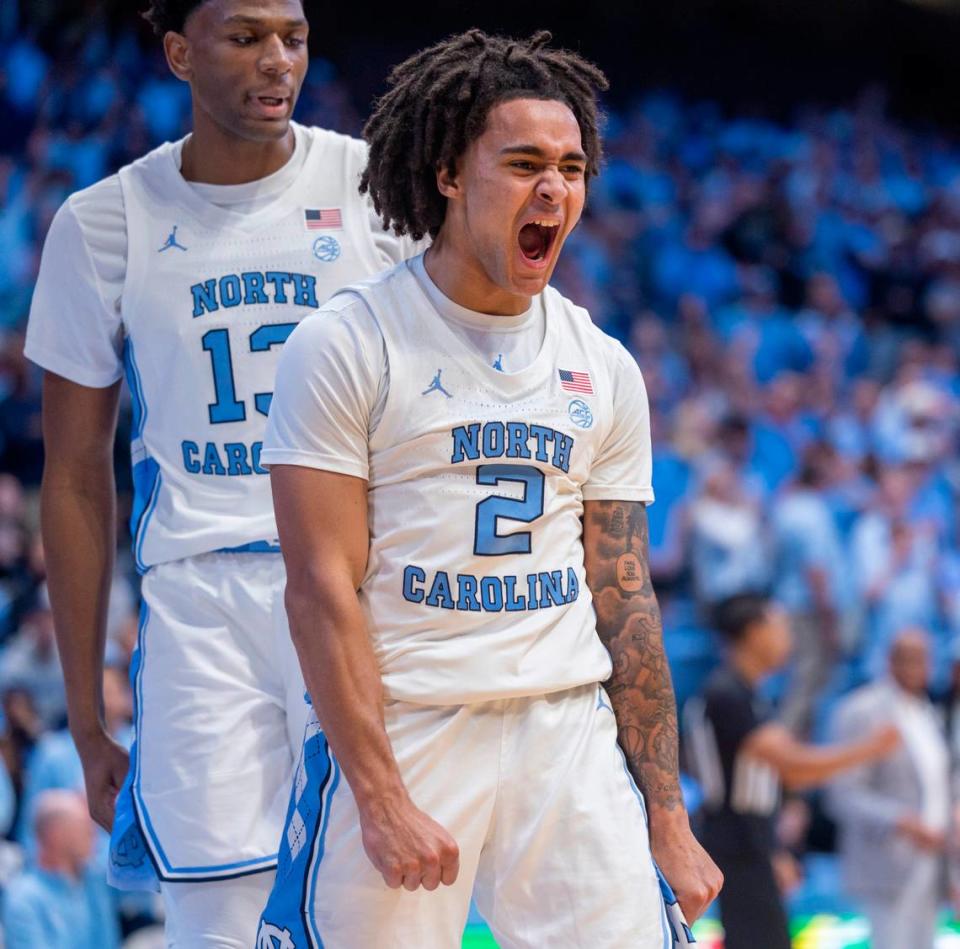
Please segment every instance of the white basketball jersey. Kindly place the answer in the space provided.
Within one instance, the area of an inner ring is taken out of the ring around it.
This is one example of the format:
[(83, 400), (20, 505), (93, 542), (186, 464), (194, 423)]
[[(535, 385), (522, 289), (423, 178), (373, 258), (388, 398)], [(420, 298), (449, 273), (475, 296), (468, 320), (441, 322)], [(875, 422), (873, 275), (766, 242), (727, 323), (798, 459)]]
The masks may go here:
[[(391, 381), (382, 418), (369, 442), (370, 557), (360, 594), (389, 697), (428, 704), (456, 704), (551, 692), (608, 678), (611, 658), (597, 636), (590, 592), (585, 584), (581, 521), (584, 493), (595, 460), (614, 423), (614, 375), (623, 349), (594, 326), (587, 314), (549, 287), (533, 303), (545, 307), (545, 339), (536, 360), (522, 372), (502, 373), (462, 343), (436, 311), (408, 267), (403, 264), (379, 278), (349, 289), (364, 298), (384, 338)], [(649, 471), (636, 470), (637, 497), (648, 499)], [(637, 455), (649, 461), (649, 432)]]
[(276, 532), (267, 470), (261, 465), (262, 440), (280, 347), (301, 318), (317, 309), (338, 288), (383, 269), (369, 227), (369, 209), (356, 190), (366, 155), (362, 143), (328, 131), (300, 128), (299, 140), (308, 150), (301, 172), (289, 188), (258, 212), (242, 213), (203, 201), (181, 176), (170, 143), (120, 171), (128, 231), (128, 262), (122, 302), (126, 371), (134, 406), (132, 445), (135, 491), (133, 522), (135, 560), (141, 571), (153, 564), (220, 549), (276, 549)]

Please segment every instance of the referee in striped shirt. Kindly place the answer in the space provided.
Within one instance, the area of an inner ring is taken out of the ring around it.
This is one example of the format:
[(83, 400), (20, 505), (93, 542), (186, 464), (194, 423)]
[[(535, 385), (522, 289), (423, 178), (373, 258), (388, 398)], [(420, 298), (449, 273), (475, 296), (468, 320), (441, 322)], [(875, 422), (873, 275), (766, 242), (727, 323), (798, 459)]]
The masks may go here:
[(773, 858), (778, 849), (774, 824), (782, 788), (799, 789), (820, 785), (845, 769), (884, 757), (900, 744), (897, 730), (887, 725), (859, 740), (844, 745), (818, 746), (800, 742), (774, 718), (773, 708), (756, 690), (762, 680), (785, 665), (792, 649), (788, 619), (780, 608), (759, 595), (743, 594), (720, 603), (713, 619), (727, 645), (725, 661), (710, 677), (702, 695), (689, 701), (684, 711), (688, 764), (703, 788), (705, 799), (700, 840), (724, 874), (725, 883), (719, 902), (727, 949), (791, 949), (788, 922), (773, 868)]

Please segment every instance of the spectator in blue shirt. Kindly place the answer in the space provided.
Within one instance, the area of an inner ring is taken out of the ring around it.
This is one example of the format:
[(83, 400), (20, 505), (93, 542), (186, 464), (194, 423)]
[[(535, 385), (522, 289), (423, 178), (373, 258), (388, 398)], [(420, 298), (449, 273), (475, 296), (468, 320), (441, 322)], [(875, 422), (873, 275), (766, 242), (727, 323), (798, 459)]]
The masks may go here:
[[(35, 851), (34, 842), (28, 833), (33, 824), (37, 805), (46, 791), (55, 788), (84, 792), (85, 785), (81, 762), (70, 732), (66, 728), (45, 733), (36, 744), (28, 764), (20, 815), (21, 839), (29, 852)], [(109, 733), (119, 743), (128, 749), (132, 741), (132, 694), (125, 675), (120, 669), (108, 666), (104, 669), (103, 682), (104, 719)], [(98, 829), (96, 855), (105, 868), (108, 835)]]
[(768, 555), (765, 547), (761, 511), (757, 501), (744, 491), (733, 466), (727, 459), (718, 456), (706, 463), (702, 472), (700, 493), (691, 504), (691, 559), (694, 587), (699, 602), (707, 615), (716, 602), (741, 593), (763, 591), (768, 583)]
[(850, 538), (851, 571), (865, 615), (862, 662), (871, 678), (881, 674), (894, 636), (899, 630), (908, 626), (918, 626), (933, 631), (938, 630), (939, 606), (937, 588), (939, 557), (936, 525), (910, 521), (909, 511), (915, 490), (912, 475), (906, 467), (889, 465), (881, 468), (878, 493), (871, 507), (856, 522)]
[(809, 735), (816, 700), (829, 680), (839, 651), (840, 623), (843, 611), (844, 550), (834, 518), (824, 498), (834, 457), (830, 446), (816, 442), (806, 450), (800, 472), (785, 492), (774, 504), (771, 514), (774, 572), (773, 595), (787, 611), (794, 643), (793, 674), (782, 712), (782, 719), (797, 735)]
[(38, 845), (37, 862), (13, 880), (4, 895), (2, 917), (7, 949), (118, 949), (119, 933), (108, 887), (102, 873), (91, 870), (89, 865), (93, 848), (94, 826), (81, 796), (73, 791), (48, 790), (38, 799), (34, 825)]

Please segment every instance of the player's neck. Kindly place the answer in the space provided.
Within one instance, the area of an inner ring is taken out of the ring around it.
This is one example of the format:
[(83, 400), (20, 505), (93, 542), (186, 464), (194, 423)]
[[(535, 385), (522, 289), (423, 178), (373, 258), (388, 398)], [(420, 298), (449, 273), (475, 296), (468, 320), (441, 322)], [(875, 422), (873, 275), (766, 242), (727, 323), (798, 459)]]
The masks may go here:
[(429, 277), (445, 296), (459, 305), (474, 312), (492, 315), (517, 316), (530, 309), (531, 297), (506, 291), (491, 280), (479, 261), (464, 248), (459, 246), (457, 240), (441, 232), (424, 256), (424, 265)]
[(184, 143), (181, 159), (181, 173), (185, 180), (202, 184), (223, 185), (245, 184), (262, 179), (276, 172), (288, 162), (295, 148), (295, 136), (291, 126), (281, 139), (265, 141), (251, 141), (230, 134), (206, 118), (195, 114), (194, 130)]

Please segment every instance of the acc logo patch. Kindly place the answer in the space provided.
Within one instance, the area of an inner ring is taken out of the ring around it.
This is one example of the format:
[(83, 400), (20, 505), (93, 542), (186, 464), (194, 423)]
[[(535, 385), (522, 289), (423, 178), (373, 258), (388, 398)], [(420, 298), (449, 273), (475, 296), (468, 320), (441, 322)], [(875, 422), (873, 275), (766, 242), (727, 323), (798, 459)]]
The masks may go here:
[(328, 235), (324, 235), (317, 238), (313, 244), (313, 252), (315, 257), (322, 262), (332, 262), (338, 259), (341, 253), (341, 247), (338, 241), (333, 237)]
[(568, 406), (568, 414), (572, 422), (580, 428), (587, 429), (592, 426), (594, 419), (589, 405), (583, 399), (573, 399)]
[(296, 949), (289, 930), (280, 928), (263, 920), (258, 933), (256, 949)]

